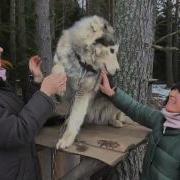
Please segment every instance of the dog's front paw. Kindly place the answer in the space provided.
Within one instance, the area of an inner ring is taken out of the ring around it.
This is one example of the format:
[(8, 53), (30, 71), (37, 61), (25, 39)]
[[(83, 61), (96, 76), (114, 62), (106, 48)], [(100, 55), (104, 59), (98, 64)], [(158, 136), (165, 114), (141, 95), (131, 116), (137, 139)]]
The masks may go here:
[(61, 139), (59, 139), (56, 145), (56, 149), (64, 149), (72, 145), (75, 139), (76, 135), (76, 133), (70, 132), (65, 132), (65, 133)]

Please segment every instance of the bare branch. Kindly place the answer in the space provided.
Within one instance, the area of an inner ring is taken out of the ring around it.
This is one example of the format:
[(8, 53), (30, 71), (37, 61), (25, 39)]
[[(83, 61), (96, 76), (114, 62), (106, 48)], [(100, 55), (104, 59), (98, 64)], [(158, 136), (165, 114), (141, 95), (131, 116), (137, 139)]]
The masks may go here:
[(161, 21), (156, 23), (156, 27), (161, 25), (162, 24), (166, 23), (167, 21), (168, 20), (163, 20)]
[(180, 49), (176, 47), (165, 47), (157, 45), (152, 45), (151, 47), (158, 50), (165, 51), (165, 52), (168, 51), (180, 51)]
[(162, 41), (170, 36), (172, 36), (179, 33), (180, 35), (180, 30), (179, 30), (177, 31), (176, 31), (172, 33), (166, 35), (157, 40), (155, 43), (156, 44)]

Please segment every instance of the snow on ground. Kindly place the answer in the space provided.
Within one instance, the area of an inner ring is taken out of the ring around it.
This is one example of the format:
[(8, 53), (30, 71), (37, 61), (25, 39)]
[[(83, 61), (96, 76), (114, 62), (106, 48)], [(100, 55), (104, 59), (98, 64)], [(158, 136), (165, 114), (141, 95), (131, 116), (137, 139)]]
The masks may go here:
[(165, 84), (153, 84), (152, 87), (152, 92), (153, 96), (156, 95), (154, 96), (158, 96), (158, 98), (162, 99), (160, 100), (165, 100), (168, 95), (170, 91), (170, 89), (166, 87), (168, 86)]

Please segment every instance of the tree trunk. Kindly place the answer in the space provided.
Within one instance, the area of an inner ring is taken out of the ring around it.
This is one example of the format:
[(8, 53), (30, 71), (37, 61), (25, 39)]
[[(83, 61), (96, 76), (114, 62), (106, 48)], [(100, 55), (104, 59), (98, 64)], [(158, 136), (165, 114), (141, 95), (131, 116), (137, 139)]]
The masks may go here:
[(17, 7), (18, 11), (18, 47), (19, 57), (21, 61), (27, 61), (27, 55), (26, 50), (27, 50), (26, 33), (26, 23), (25, 16), (26, 18), (25, 13), (25, 1), (23, 0), (18, 0), (17, 3), (18, 9)]
[(89, 15), (93, 15), (95, 14), (103, 17), (111, 23), (112, 26), (114, 23), (114, 8), (115, 0), (98, 0), (100, 1), (92, 0), (87, 0), (86, 3), (87, 7), (86, 10), (86, 14)]
[(14, 65), (16, 65), (16, 2), (15, 0), (11, 0), (10, 3), (10, 24), (11, 28), (10, 35), (10, 58)]
[[(170, 86), (172, 85), (174, 81), (173, 74), (173, 56), (172, 51), (166, 51), (166, 75), (167, 85)], [(173, 5), (171, 0), (167, 0), (167, 34), (173, 33), (172, 32), (172, 9)], [(167, 44), (166, 42), (167, 46), (166, 44), (167, 47), (172, 47), (172, 36), (168, 36), (167, 39)]]
[[(176, 52), (175, 51), (173, 63), (174, 65), (174, 74), (175, 80), (176, 82), (180, 81), (180, 53)], [(180, 22), (180, 0), (176, 0), (176, 4), (175, 17), (175, 32), (179, 30), (180, 30), (179, 26)], [(180, 37), (178, 33), (175, 35), (174, 42), (174, 47), (178, 47), (176, 48), (180, 47)]]
[[(55, 45), (55, 11), (54, 7), (55, 3), (54, 5), (55, 1), (54, 3), (55, 0), (50, 0), (50, 23), (51, 27), (50, 25), (51, 34), (52, 42), (52, 46)], [(52, 47), (52, 49), (55, 49), (55, 47)]]
[(152, 48), (151, 48), (154, 36), (154, 5), (153, 0), (145, 1), (147, 0), (139, 0), (135, 1), (127, 0), (120, 0), (116, 1), (115, 8), (115, 26), (117, 38), (120, 46), (119, 51), (119, 61), (121, 69), (120, 73), (118, 73), (115, 79), (116, 83), (129, 94), (134, 98), (139, 101), (145, 103), (147, 102), (148, 82), (152, 76), (153, 62), (154, 52)]
[[(148, 84), (149, 80), (152, 76), (153, 64), (154, 52), (151, 47), (153, 42), (154, 36), (154, 17), (155, 19), (154, 9), (155, 5), (153, 0), (139, 0), (135, 1), (127, 0), (116, 0), (114, 8), (115, 14), (114, 26), (116, 31), (116, 36), (119, 43), (119, 62), (121, 70), (117, 74), (114, 79), (115, 83), (122, 89), (123, 89), (135, 99), (140, 102), (147, 103), (148, 95)], [(118, 173), (118, 178), (122, 180), (139, 180), (142, 169), (143, 160), (145, 152), (146, 147), (146, 143), (139, 146), (135, 149), (129, 152), (129, 154), (124, 160), (119, 163), (117, 167)]]
[[(90, 15), (91, 10), (90, 5), (91, 7), (91, 0), (86, 0), (86, 15)], [(84, 4), (84, 0), (82, 0), (82, 7)]]
[(39, 50), (39, 53), (43, 61), (43, 70), (46, 75), (50, 73), (51, 72), (52, 64), (53, 64), (52, 59), (52, 44), (51, 39), (52, 41), (51, 35), (51, 31), (50, 27), (51, 27), (50, 19), (50, 15), (49, 0), (36, 0), (35, 3), (35, 9), (37, 17), (36, 21), (37, 35), (37, 46)]
[(114, 12), (115, 4), (115, 0), (108, 0), (108, 4), (109, 8), (108, 13), (109, 11), (108, 15), (109, 13), (109, 18), (108, 19), (112, 26), (114, 26), (115, 15), (114, 17), (115, 13)]

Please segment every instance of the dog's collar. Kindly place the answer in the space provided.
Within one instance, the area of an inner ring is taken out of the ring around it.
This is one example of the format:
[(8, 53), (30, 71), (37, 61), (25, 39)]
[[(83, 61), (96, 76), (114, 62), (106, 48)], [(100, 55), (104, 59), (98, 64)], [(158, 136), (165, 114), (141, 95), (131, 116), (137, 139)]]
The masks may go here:
[(98, 73), (98, 71), (94, 69), (93, 69), (92, 65), (90, 65), (81, 61), (81, 59), (80, 55), (75, 52), (74, 52), (76, 57), (77, 57), (79, 63), (82, 68), (88, 72), (97, 73)]
[[(79, 54), (74, 51), (74, 53), (81, 67), (88, 72), (96, 73), (97, 75), (98, 71), (94, 69), (93, 69), (92, 65), (86, 64), (88, 63), (83, 63), (81, 60), (81, 58)], [(56, 51), (56, 55), (58, 59), (59, 61), (60, 59), (60, 58), (57, 52)]]

